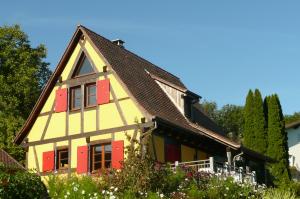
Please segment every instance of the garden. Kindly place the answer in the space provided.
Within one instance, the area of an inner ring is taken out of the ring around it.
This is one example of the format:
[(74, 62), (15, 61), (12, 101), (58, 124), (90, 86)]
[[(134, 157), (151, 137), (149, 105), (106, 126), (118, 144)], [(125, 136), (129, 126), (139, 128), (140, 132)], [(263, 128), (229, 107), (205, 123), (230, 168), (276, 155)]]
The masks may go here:
[(142, 147), (134, 147), (132, 145), (127, 147), (126, 151), (127, 157), (121, 170), (104, 170), (92, 175), (81, 175), (83, 176), (72, 175), (71, 177), (55, 175), (51, 175), (45, 178), (42, 183), (41, 177), (32, 172), (26, 172), (1, 166), (0, 173), (0, 198), (51, 198), (58, 199), (62, 198), (79, 199), (109, 199), (126, 198), (130, 199), (135, 198), (164, 199), (180, 199), (189, 198), (193, 199), (204, 198), (212, 199), (227, 198), (261, 198), (274, 199), (278, 198), (283, 199), (287, 198), (291, 199), (300, 197), (300, 184), (294, 182), (274, 188), (263, 185), (257, 185), (235, 182), (231, 177), (216, 176), (210, 173), (200, 172), (195, 171), (184, 166), (174, 169), (167, 165), (160, 164), (152, 160), (148, 153), (143, 152)]

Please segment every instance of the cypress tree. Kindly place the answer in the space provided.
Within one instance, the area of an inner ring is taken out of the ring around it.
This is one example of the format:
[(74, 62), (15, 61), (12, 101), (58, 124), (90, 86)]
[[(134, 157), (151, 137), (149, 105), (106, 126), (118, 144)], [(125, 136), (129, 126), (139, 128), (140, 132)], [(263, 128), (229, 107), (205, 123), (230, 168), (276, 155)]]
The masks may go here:
[(244, 118), (245, 124), (244, 122), (243, 140), (243, 145), (250, 149), (254, 149), (254, 145), (253, 141), (254, 137), (253, 128), (253, 111), (254, 99), (252, 90), (249, 90), (248, 94), (246, 98), (246, 101), (244, 109)]
[(268, 137), (268, 142), (267, 155), (275, 160), (276, 162), (270, 164), (268, 168), (272, 178), (272, 180), (275, 185), (279, 185), (285, 183), (287, 183), (290, 179), (290, 175), (288, 161), (288, 153), (287, 134), (285, 131), (285, 125), (281, 107), (279, 99), (276, 94), (270, 96), (266, 99), (267, 109), (266, 111), (268, 124), (268, 129), (267, 133)]
[(264, 111), (264, 107), (262, 97), (260, 91), (257, 89), (255, 89), (253, 101), (253, 116), (252, 114), (253, 120), (253, 134), (254, 134), (252, 143), (253, 141), (254, 150), (260, 153), (265, 154), (267, 149), (267, 140), (266, 123)]

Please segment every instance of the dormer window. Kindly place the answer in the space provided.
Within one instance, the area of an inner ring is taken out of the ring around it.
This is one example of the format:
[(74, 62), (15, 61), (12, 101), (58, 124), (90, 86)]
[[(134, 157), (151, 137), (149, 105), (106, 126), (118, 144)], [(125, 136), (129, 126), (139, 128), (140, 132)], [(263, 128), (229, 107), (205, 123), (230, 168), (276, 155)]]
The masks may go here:
[(75, 71), (73, 75), (73, 77), (77, 77), (85, 75), (92, 74), (95, 72), (93, 68), (93, 67), (88, 59), (84, 53), (82, 53), (77, 64)]

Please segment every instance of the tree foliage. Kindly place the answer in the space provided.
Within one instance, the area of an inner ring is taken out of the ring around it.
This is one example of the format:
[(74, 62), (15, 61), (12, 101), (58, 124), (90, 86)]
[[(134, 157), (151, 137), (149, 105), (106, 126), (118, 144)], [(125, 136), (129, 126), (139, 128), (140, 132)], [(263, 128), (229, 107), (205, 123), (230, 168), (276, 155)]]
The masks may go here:
[(286, 115), (284, 116), (285, 122), (285, 124), (289, 124), (300, 120), (300, 112), (295, 112), (291, 115)]
[(43, 61), (46, 56), (46, 46), (40, 45), (35, 48), (31, 47), (28, 37), (21, 29), (18, 25), (13, 26), (6, 26), (0, 27), (0, 108), (0, 147), (5, 149), (17, 159), (21, 160), (23, 156), (22, 150), (16, 146), (12, 144), (13, 139), (20, 128), (28, 116), (51, 73), (49, 69), (49, 64)]
[(289, 167), (288, 158), (288, 153), (287, 134), (285, 130), (285, 125), (281, 107), (279, 99), (276, 94), (270, 96), (266, 98), (266, 111), (268, 126), (268, 142), (267, 155), (277, 161), (269, 165), (269, 170), (272, 177), (272, 181), (273, 181), (275, 185), (278, 185), (286, 183), (290, 180), (290, 173), (288, 167)]
[(220, 109), (217, 108), (217, 104), (214, 102), (204, 101), (202, 104), (203, 109), (206, 114), (214, 121), (215, 121), (218, 126), (222, 128), (223, 131), (226, 132), (229, 137), (237, 141), (241, 136), (241, 134), (243, 130), (244, 122), (243, 112), (243, 108), (244, 107), (230, 104), (225, 105)]
[(266, 152), (267, 146), (266, 124), (264, 109), (264, 106), (262, 98), (260, 91), (256, 89), (253, 94), (252, 90), (249, 91), (246, 100), (245, 109), (244, 113), (245, 123), (243, 135), (243, 144), (247, 147), (263, 154)]
[(262, 97), (260, 91), (257, 89), (256, 88), (254, 94), (253, 119), (253, 126), (254, 138), (253, 142), (255, 151), (265, 154), (267, 149), (267, 141), (266, 122), (264, 110), (264, 105)]
[(254, 111), (253, 113), (254, 100), (254, 96), (252, 90), (249, 90), (248, 94), (246, 98), (246, 101), (244, 109), (244, 122), (245, 120), (243, 135), (243, 145), (251, 149), (254, 149), (254, 145), (253, 140), (254, 140), (253, 123), (254, 123), (253, 119)]

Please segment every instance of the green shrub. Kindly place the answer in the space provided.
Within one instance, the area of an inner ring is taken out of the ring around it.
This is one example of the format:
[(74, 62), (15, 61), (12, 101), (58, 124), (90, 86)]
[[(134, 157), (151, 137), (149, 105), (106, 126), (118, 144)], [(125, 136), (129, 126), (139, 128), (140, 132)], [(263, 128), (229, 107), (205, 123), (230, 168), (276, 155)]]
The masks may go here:
[(265, 199), (295, 199), (297, 198), (295, 194), (292, 192), (288, 190), (278, 189), (269, 188), (269, 189), (264, 192), (263, 197)]
[(47, 196), (47, 191), (45, 186), (42, 182), (40, 176), (37, 175), (33, 173), (18, 169), (15, 168), (0, 166), (0, 198), (11, 199), (20, 198), (46, 198)]
[(52, 198), (58, 198), (56, 199), (65, 198), (77, 199), (82, 198), (82, 199), (87, 198), (96, 198), (94, 199), (102, 198), (106, 195), (106, 191), (102, 193), (101, 190), (105, 190), (106, 185), (102, 185), (106, 183), (98, 179), (100, 178), (93, 178), (90, 176), (73, 176), (69, 178), (65, 177), (61, 177), (52, 175), (53, 176), (49, 176), (48, 183), (48, 188), (49, 196)]

